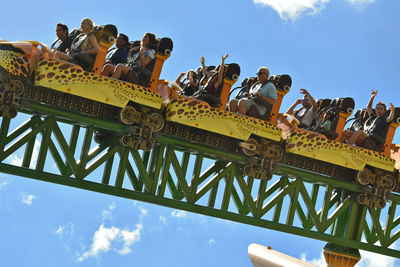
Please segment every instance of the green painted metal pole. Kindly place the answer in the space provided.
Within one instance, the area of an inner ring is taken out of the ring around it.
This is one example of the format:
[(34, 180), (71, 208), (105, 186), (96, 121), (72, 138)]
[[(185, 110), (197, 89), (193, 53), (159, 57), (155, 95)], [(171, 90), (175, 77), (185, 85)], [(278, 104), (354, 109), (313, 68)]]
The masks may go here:
[(53, 107), (31, 102), (28, 104), (28, 108), (32, 110), (63, 118), (70, 123), (81, 122), (82, 124), (95, 126), (98, 128), (105, 129), (109, 131), (123, 133), (126, 131), (125, 126), (120, 123), (104, 120), (84, 115), (74, 112), (63, 110), (56, 107)]
[(330, 235), (301, 228), (272, 222), (229, 212), (224, 212), (211, 208), (166, 198), (158, 197), (153, 195), (115, 187), (89, 181), (71, 178), (44, 172), (39, 172), (25, 168), (13, 166), (8, 164), (0, 163), (0, 169), (5, 173), (31, 178), (39, 180), (63, 185), (121, 197), (141, 201), (147, 202), (164, 206), (215, 217), (247, 224), (260, 227), (284, 232), (329, 242), (346, 246), (370, 251), (384, 255), (400, 258), (400, 251), (395, 250), (344, 238)]
[(362, 192), (366, 191), (366, 186), (362, 186), (362, 185), (341, 180), (340, 180), (336, 178), (318, 174), (304, 170), (292, 167), (287, 165), (281, 164), (278, 163), (279, 169), (279, 171), (284, 173), (290, 176), (291, 175), (297, 177), (303, 178), (304, 179), (306, 178), (320, 183), (329, 185), (349, 191), (356, 192)]
[(233, 153), (224, 151), (204, 145), (194, 143), (171, 137), (172, 136), (161, 135), (159, 139), (158, 140), (159, 143), (167, 145), (172, 145), (176, 147), (183, 147), (183, 148), (198, 152), (198, 153), (202, 153), (206, 155), (210, 155), (214, 157), (221, 158), (237, 162), (247, 162), (248, 158), (245, 156), (237, 153)]

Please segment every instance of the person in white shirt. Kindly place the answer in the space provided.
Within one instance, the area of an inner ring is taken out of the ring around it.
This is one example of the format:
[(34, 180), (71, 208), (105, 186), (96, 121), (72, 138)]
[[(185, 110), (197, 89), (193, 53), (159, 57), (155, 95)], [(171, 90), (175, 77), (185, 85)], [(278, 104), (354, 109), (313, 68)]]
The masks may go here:
[[(300, 89), (300, 93), (304, 95), (302, 99), (298, 99), (287, 111), (286, 113), (294, 116), (300, 121), (300, 125), (299, 127), (303, 128), (307, 128), (311, 126), (315, 120), (317, 115), (318, 110), (316, 101), (315, 100), (306, 89)], [(299, 104), (303, 104), (301, 108), (296, 110), (295, 109)]]

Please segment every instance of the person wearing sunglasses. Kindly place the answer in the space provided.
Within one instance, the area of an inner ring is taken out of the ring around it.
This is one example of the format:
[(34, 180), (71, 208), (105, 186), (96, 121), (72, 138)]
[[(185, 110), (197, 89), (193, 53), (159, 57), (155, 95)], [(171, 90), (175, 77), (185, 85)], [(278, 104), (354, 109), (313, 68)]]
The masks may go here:
[[(292, 115), (294, 115), (300, 122), (300, 128), (308, 128), (312, 126), (315, 121), (317, 114), (318, 109), (316, 101), (306, 89), (300, 89), (300, 93), (304, 95), (302, 99), (298, 99), (287, 111), (286, 113)], [(302, 107), (296, 110), (294, 109), (300, 104), (302, 104)]]
[(273, 83), (269, 81), (269, 75), (270, 73), (268, 67), (263, 67), (258, 70), (257, 75), (257, 82), (248, 90), (250, 91), (243, 94), (243, 98), (239, 99), (232, 99), (229, 103), (229, 111), (234, 112), (241, 114), (246, 115), (252, 106), (257, 110), (258, 114), (262, 116), (272, 109), (272, 105), (276, 103), (277, 97), (276, 87)]

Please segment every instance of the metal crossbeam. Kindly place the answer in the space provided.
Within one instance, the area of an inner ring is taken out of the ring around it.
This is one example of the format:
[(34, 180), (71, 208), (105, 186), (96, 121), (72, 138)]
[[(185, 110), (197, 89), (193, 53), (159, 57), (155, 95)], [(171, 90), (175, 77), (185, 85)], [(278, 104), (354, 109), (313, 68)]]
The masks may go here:
[[(260, 180), (243, 176), (241, 171), (242, 163), (248, 160), (242, 155), (222, 151), (168, 136), (160, 136), (157, 144), (152, 151), (144, 152), (121, 146), (118, 141), (118, 136), (124, 132), (124, 127), (117, 123), (108, 122), (35, 104), (33, 107), (36, 112), (45, 112), (47, 116), (29, 115), (27, 120), (19, 125), (13, 127), (11, 119), (2, 118), (0, 132), (0, 172), (142, 201), (289, 233), (400, 258), (400, 252), (388, 247), (400, 238), (400, 217), (396, 208), (399, 202), (399, 197), (392, 194), (390, 206), (385, 209), (380, 210), (359, 205), (356, 200), (356, 195), (364, 190), (362, 186), (288, 166), (280, 165), (272, 181)], [(103, 145), (98, 145), (93, 142), (94, 130), (105, 129), (115, 134)], [(22, 162), (11, 164), (10, 157), (23, 153)], [(36, 163), (32, 160), (37, 157)]]

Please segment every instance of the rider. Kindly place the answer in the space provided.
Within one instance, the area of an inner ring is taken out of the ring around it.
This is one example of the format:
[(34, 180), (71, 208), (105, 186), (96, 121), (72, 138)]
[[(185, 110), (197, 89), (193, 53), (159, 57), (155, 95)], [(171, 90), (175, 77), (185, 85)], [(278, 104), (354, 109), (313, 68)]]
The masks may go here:
[[(276, 88), (274, 84), (268, 81), (270, 73), (268, 67), (262, 67), (258, 69), (257, 76), (257, 80), (259, 81), (252, 85), (248, 93), (247, 92), (243, 94), (244, 98), (238, 99), (232, 99), (229, 103), (229, 111), (236, 112), (240, 114), (246, 115), (247, 111), (253, 106), (256, 108), (259, 115), (264, 115), (267, 111), (267, 105), (271, 111), (272, 105), (276, 103), (277, 99), (277, 95)], [(260, 104), (262, 100), (264, 104)]]
[(365, 121), (364, 130), (358, 130), (353, 134), (351, 136), (348, 141), (348, 144), (356, 144), (368, 149), (379, 150), (379, 148), (385, 141), (388, 128), (394, 117), (394, 113), (395, 109), (392, 103), (390, 103), (390, 113), (387, 117), (386, 113), (387, 109), (385, 103), (381, 102), (376, 103), (375, 112), (373, 112), (372, 106), (374, 98), (376, 97), (378, 91), (372, 90), (370, 99), (367, 107), (367, 111), (370, 116), (366, 122)]
[[(317, 114), (317, 110), (318, 110), (316, 101), (306, 89), (300, 89), (300, 93), (304, 95), (302, 99), (298, 99), (287, 111), (286, 113), (290, 115), (294, 115), (300, 122), (300, 126), (298, 127), (305, 128), (309, 128), (314, 122), (316, 118)], [(295, 107), (301, 103), (302, 104), (301, 108), (294, 111)]]

